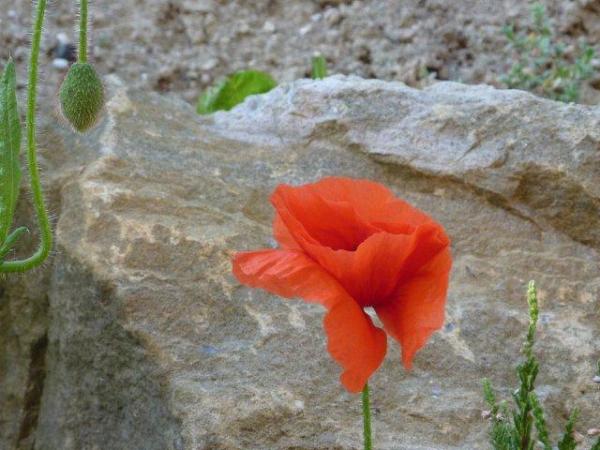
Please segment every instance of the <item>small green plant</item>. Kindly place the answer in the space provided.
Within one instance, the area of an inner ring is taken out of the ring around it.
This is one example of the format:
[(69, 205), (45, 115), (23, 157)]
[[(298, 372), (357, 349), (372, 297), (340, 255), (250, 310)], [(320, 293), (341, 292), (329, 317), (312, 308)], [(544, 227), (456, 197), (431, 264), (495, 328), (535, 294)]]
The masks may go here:
[(88, 62), (87, 53), (88, 0), (81, 0), (80, 5), (80, 37), (78, 57), (78, 61), (71, 66), (60, 88), (60, 101), (64, 117), (70, 122), (77, 131), (83, 132), (90, 128), (97, 122), (104, 105), (104, 89), (101, 81), (93, 66)]
[(582, 82), (590, 78), (593, 73), (591, 62), (595, 54), (594, 49), (585, 43), (581, 43), (575, 55), (571, 57), (566, 54), (566, 45), (556, 41), (556, 36), (546, 13), (545, 7), (540, 3), (535, 3), (532, 8), (532, 22), (527, 32), (516, 33), (514, 25), (508, 25), (503, 28), (503, 32), (508, 40), (510, 48), (517, 56), (517, 61), (512, 66), (509, 73), (499, 78), (507, 87), (527, 90), (557, 100), (565, 102), (578, 102)]
[(21, 227), (10, 233), (19, 193), (21, 174), (19, 158), (22, 131), (17, 108), (15, 64), (10, 59), (0, 80), (0, 261), (9, 253), (19, 238), (27, 229)]
[[(24, 227), (19, 227), (10, 232), (18, 199), (21, 175), (19, 158), (22, 134), (20, 119), (18, 113), (16, 93), (16, 73), (13, 60), (9, 60), (0, 79), (0, 273), (23, 272), (39, 266), (46, 260), (52, 247), (52, 233), (40, 180), (37, 158), (36, 129), (36, 115), (39, 53), (47, 0), (38, 0), (34, 19), (28, 77), (26, 118), (26, 139), (27, 159), (33, 202), (37, 217), (40, 231), (40, 242), (38, 248), (30, 257), (20, 260), (5, 260), (22, 235), (28, 230)], [(79, 131), (88, 128), (96, 121), (104, 102), (101, 83), (98, 77), (94, 80), (90, 79), (88, 70), (85, 79), (70, 70), (63, 85), (77, 85), (77, 89), (67, 89), (69, 96), (63, 95), (61, 89), (61, 100), (65, 116)], [(88, 0), (80, 0), (80, 43), (79, 62), (86, 64), (95, 72), (87, 62), (87, 20)]]
[[(245, 100), (247, 96), (261, 94), (268, 92), (277, 86), (277, 82), (268, 74), (264, 72), (252, 70), (235, 72), (206, 90), (199, 98), (197, 104), (197, 113), (203, 115), (211, 114), (217, 111), (228, 111)], [(322, 56), (315, 56), (312, 60), (312, 79), (321, 79), (327, 77), (327, 67), (325, 58)]]
[(322, 79), (327, 77), (327, 64), (325, 58), (321, 55), (313, 57), (312, 62), (312, 79)]
[[(512, 394), (514, 407), (510, 410), (506, 401), (498, 402), (490, 381), (485, 379), (483, 383), (484, 398), (490, 409), (489, 416), (491, 421), (490, 442), (494, 450), (532, 450), (540, 447), (546, 450), (575, 450), (577, 443), (574, 438), (574, 428), (578, 413), (577, 409), (572, 412), (565, 426), (565, 430), (556, 448), (552, 446), (542, 406), (535, 392), (535, 383), (539, 369), (539, 364), (533, 352), (537, 323), (539, 312), (536, 287), (534, 282), (530, 281), (528, 286), (527, 297), (529, 308), (529, 325), (526, 339), (523, 349), (525, 361), (517, 366), (517, 374), (520, 382), (519, 386)], [(599, 438), (591, 450), (600, 450), (600, 438)], [(533, 436), (534, 427), (537, 435), (537, 441)]]
[(200, 114), (210, 114), (220, 110), (228, 111), (245, 100), (247, 96), (265, 93), (273, 89), (277, 84), (275, 80), (268, 74), (263, 72), (250, 70), (237, 72), (229, 76), (224, 80), (220, 82), (203, 93), (198, 100), (197, 111)]

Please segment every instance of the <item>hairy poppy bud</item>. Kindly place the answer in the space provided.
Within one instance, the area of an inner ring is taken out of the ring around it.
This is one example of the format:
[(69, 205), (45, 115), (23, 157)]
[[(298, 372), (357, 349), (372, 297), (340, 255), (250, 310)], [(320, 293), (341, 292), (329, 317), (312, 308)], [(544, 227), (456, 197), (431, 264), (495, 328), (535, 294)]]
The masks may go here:
[(71, 67), (64, 80), (60, 90), (60, 100), (63, 114), (78, 131), (84, 132), (95, 124), (104, 105), (104, 89), (101, 81), (93, 66), (87, 63), (75, 63)]

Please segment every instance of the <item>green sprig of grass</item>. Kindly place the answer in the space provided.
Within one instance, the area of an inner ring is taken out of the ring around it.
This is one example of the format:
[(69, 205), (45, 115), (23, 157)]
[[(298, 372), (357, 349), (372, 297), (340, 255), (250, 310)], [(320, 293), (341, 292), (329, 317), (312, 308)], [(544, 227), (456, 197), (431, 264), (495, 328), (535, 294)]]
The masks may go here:
[(276, 82), (269, 74), (259, 71), (249, 70), (235, 73), (205, 91), (200, 97), (197, 104), (197, 112), (202, 115), (209, 114), (219, 111), (228, 111), (245, 100), (248, 96), (253, 95), (262, 94), (268, 92), (278, 85)]
[[(489, 434), (493, 450), (533, 450), (541, 445), (544, 450), (576, 450), (577, 444), (574, 435), (575, 424), (578, 416), (577, 408), (571, 413), (565, 426), (565, 430), (556, 447), (552, 446), (543, 407), (535, 391), (535, 383), (539, 370), (539, 363), (534, 353), (534, 349), (539, 313), (539, 308), (535, 283), (531, 281), (528, 286), (527, 297), (529, 308), (529, 325), (525, 342), (522, 351), (525, 360), (516, 367), (520, 385), (512, 394), (513, 406), (510, 410), (505, 402), (499, 403), (490, 380), (484, 379), (483, 384), (484, 399), (490, 410), (491, 429)], [(591, 450), (600, 450), (600, 438), (599, 438)]]
[(545, 7), (540, 3), (535, 3), (531, 11), (531, 23), (528, 30), (517, 33), (513, 24), (503, 27), (503, 33), (508, 41), (509, 48), (517, 57), (507, 74), (500, 77), (500, 81), (510, 88), (527, 90), (552, 99), (567, 102), (578, 102), (580, 95), (582, 82), (594, 75), (591, 62), (595, 54), (594, 49), (586, 43), (580, 43), (578, 50), (573, 57), (567, 57), (565, 44), (556, 40), (556, 35), (546, 13)]

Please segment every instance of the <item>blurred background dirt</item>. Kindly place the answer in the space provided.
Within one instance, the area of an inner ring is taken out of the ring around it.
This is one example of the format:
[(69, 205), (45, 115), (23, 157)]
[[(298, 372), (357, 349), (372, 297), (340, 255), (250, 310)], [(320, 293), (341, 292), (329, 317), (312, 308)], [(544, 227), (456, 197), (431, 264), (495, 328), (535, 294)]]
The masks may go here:
[[(92, 6), (92, 57), (102, 74), (115, 73), (131, 85), (180, 96), (194, 103), (200, 91), (217, 79), (235, 70), (253, 68), (270, 72), (281, 82), (309, 75), (311, 55), (319, 52), (326, 57), (331, 72), (359, 75), (363, 77), (402, 81), (415, 87), (436, 80), (498, 84), (497, 78), (513, 64), (501, 28), (508, 23), (527, 24), (531, 3), (518, 0), (391, 0), (379, 1), (309, 0), (294, 1), (272, 0), (121, 0), (109, 2), (94, 2)], [(543, 2), (552, 21), (565, 42), (574, 44), (583, 38), (594, 46), (600, 38), (600, 0), (548, 0)], [(0, 59), (12, 54), (18, 62), (24, 84), (32, 8), (31, 1), (0, 0)], [(43, 93), (53, 96), (65, 70), (52, 67), (52, 50), (61, 32), (76, 41), (74, 2), (53, 0), (49, 5), (44, 47), (43, 68), (45, 76)], [(581, 99), (581, 103), (598, 103), (599, 74), (587, 83)]]

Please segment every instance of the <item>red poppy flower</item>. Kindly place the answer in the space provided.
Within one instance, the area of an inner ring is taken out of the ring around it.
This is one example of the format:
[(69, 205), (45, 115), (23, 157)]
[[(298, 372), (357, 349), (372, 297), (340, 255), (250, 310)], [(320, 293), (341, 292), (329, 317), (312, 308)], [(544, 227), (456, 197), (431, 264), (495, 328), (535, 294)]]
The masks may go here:
[[(330, 355), (344, 368), (340, 381), (350, 392), (359, 392), (384, 359), (387, 343), (386, 332), (401, 344), (404, 367), (410, 368), (415, 354), (426, 342), (433, 332), (442, 327), (451, 261), (448, 238), (442, 226), (422, 212), (394, 196), (386, 187), (371, 181), (332, 177), (312, 184), (296, 187), (280, 184), (272, 194), (271, 201), (277, 212), (272, 228), (281, 248), (239, 253), (234, 257), (233, 272), (242, 284), (267, 290), (282, 297), (299, 297), (307, 301), (321, 304), (328, 310), (324, 322)], [(383, 325), (384, 330), (374, 325), (369, 315), (363, 310), (372, 306)]]

